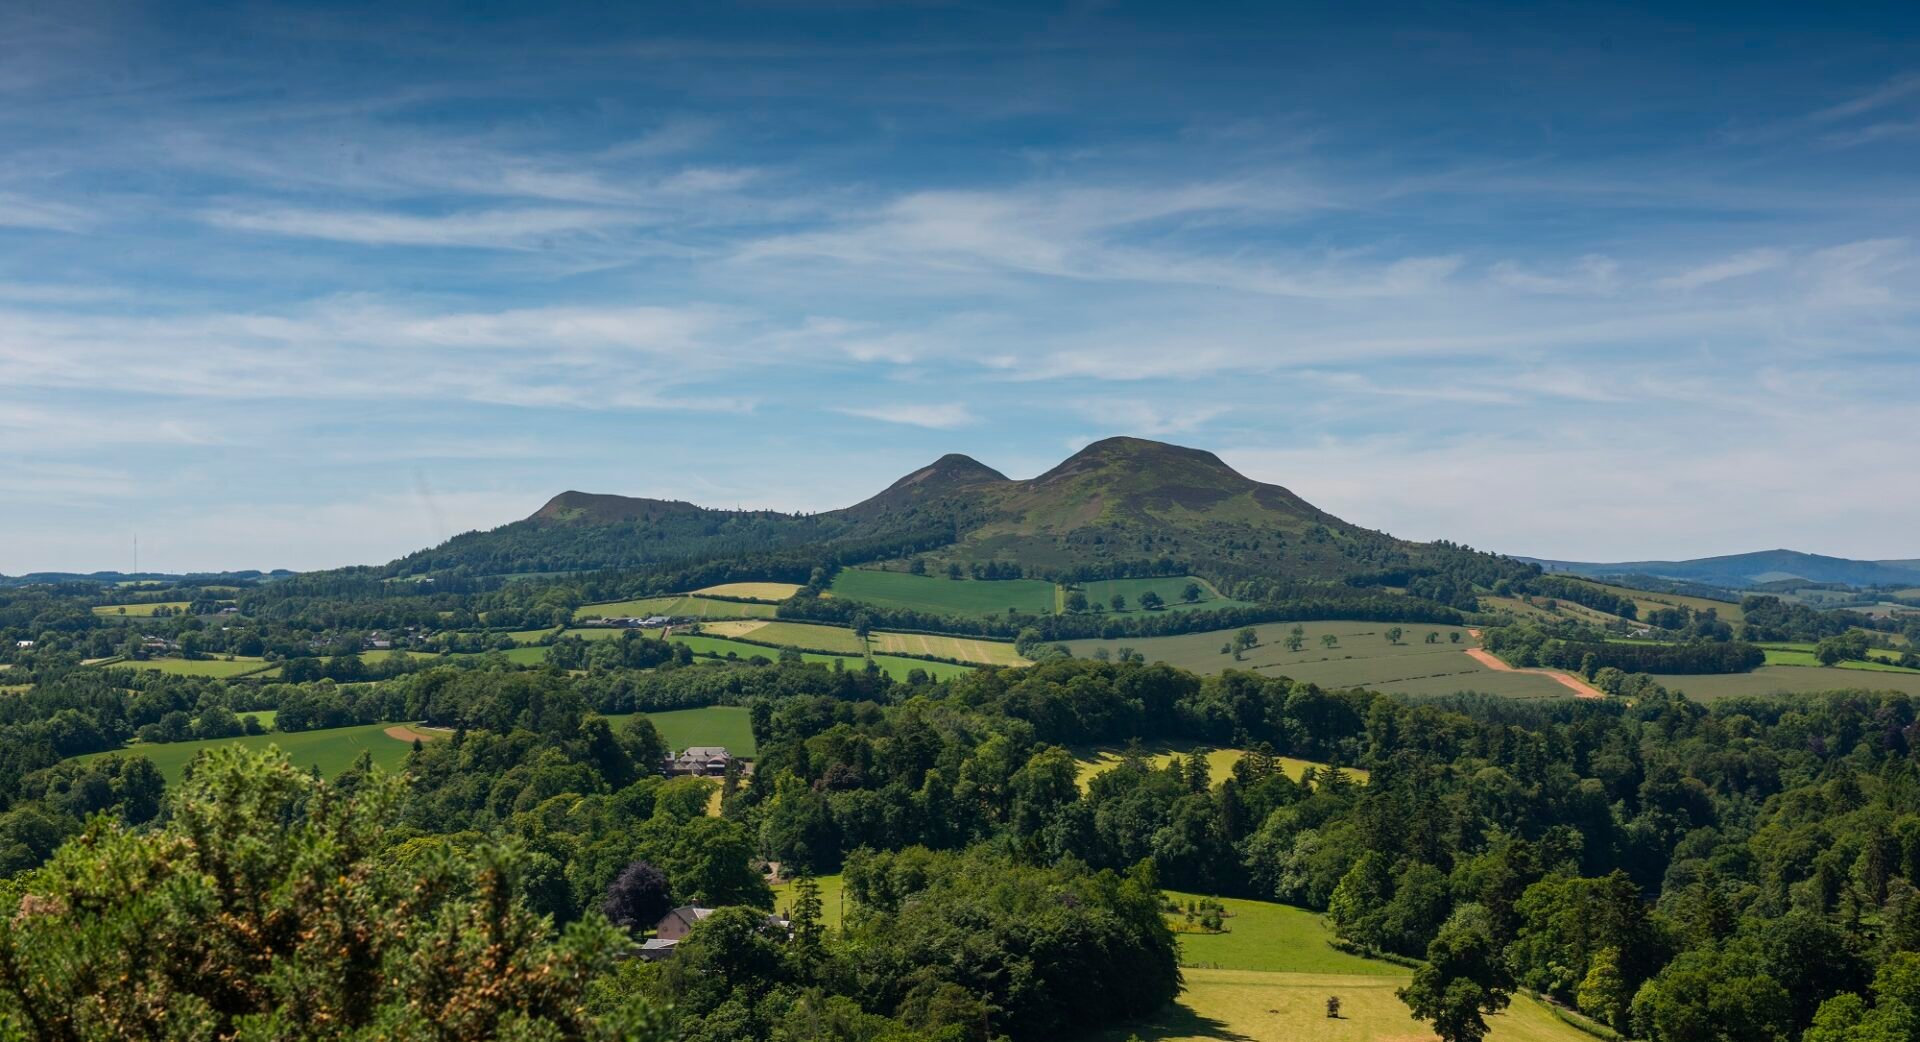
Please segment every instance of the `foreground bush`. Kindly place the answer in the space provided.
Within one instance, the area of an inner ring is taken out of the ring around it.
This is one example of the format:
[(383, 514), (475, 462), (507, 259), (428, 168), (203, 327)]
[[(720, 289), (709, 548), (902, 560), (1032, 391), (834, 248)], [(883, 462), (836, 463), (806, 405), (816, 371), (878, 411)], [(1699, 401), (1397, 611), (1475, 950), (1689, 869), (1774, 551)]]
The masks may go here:
[(174, 799), (170, 818), (156, 831), (136, 832), (97, 821), (39, 870), (9, 882), (7, 920), (0, 920), (0, 1038), (56, 1042), (136, 1038), (176, 1040), (529, 1040), (658, 1039), (662, 1034), (648, 1009), (634, 1002), (589, 1019), (582, 994), (627, 942), (597, 916), (556, 936), (549, 919), (530, 913), (516, 892), (516, 851), (486, 845), (463, 857), (439, 847), (400, 863), (381, 854), (402, 791), (395, 779), (351, 773), (334, 786), (296, 770), (279, 754), (230, 749), (208, 755)]

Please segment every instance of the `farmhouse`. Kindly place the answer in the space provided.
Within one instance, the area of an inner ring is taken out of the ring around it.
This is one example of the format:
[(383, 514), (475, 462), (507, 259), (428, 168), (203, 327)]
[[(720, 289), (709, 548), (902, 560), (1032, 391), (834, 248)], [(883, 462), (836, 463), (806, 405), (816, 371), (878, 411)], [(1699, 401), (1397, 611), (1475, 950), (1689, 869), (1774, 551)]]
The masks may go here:
[(676, 756), (665, 759), (662, 765), (663, 772), (669, 776), (722, 776), (735, 759), (725, 747), (689, 747)]
[[(659, 921), (655, 929), (655, 936), (642, 942), (635, 950), (637, 956), (646, 961), (658, 961), (672, 955), (679, 944), (697, 924), (711, 916), (715, 909), (691, 905), (675, 908)], [(774, 915), (765, 917), (765, 927), (787, 933), (792, 929), (790, 920)]]
[(21, 649), (30, 649), (36, 646), (34, 640), (16, 640), (16, 648)]

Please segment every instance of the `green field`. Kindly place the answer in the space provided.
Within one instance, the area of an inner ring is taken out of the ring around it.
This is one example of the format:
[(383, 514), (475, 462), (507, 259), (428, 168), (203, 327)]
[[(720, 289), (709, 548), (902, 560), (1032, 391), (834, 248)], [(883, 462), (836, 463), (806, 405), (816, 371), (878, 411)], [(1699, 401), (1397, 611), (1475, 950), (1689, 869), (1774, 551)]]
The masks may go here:
[[(505, 634), (517, 644), (524, 645), (535, 645), (540, 643), (549, 636), (562, 632), (556, 626), (547, 628), (516, 631), (509, 632)], [(616, 632), (618, 631), (607, 631), (601, 628), (604, 632)]]
[(1890, 662), (1875, 658), (1864, 661), (1842, 661), (1831, 667), (1823, 667), (1815, 653), (1811, 650), (1767, 644), (1763, 649), (1766, 659), (1766, 665), (1826, 668), (1872, 672), (1880, 672), (1920, 676), (1920, 671), (1902, 668)]
[[(1245, 606), (1243, 602), (1221, 597), (1210, 583), (1188, 576), (1089, 581), (1078, 586), (1091, 603), (1100, 605), (1111, 611), (1111, 598), (1117, 593), (1126, 599), (1126, 613), (1141, 612), (1140, 598), (1149, 591), (1156, 593), (1170, 611)], [(1191, 604), (1182, 599), (1183, 589), (1191, 582), (1199, 585), (1202, 591), (1200, 598)]]
[(745, 707), (729, 706), (713, 706), (700, 708), (641, 714), (615, 714), (606, 718), (617, 727), (622, 723), (637, 716), (647, 716), (675, 752), (693, 746), (723, 746), (736, 756), (752, 757), (758, 751), (751, 731), (749, 711)]
[(870, 633), (869, 640), (875, 651), (911, 655), (927, 655), (997, 666), (1017, 666), (1031, 664), (1019, 655), (1011, 643), (979, 638), (880, 632)]
[(1022, 613), (1051, 614), (1055, 608), (1055, 585), (1039, 580), (974, 581), (851, 568), (839, 571), (831, 587), (832, 596), (892, 608), (940, 614), (967, 615), (998, 615), (1012, 608)]
[(158, 767), (170, 784), (177, 782), (188, 762), (202, 750), (230, 744), (257, 750), (275, 746), (286, 752), (295, 765), (302, 768), (318, 767), (323, 774), (332, 775), (350, 766), (363, 751), (370, 752), (376, 764), (392, 771), (401, 767), (411, 750), (410, 744), (386, 736), (383, 731), (392, 724), (372, 724), (335, 729), (161, 744), (134, 743), (125, 749), (82, 756), (79, 760), (90, 760), (98, 757), (135, 754), (145, 756)]
[[(1397, 965), (1347, 954), (1328, 945), (1333, 936), (1319, 914), (1269, 902), (1217, 898), (1227, 908), (1226, 932), (1218, 934), (1178, 933), (1186, 988), (1176, 1003), (1154, 1018), (1093, 1036), (1101, 1042), (1116, 1042), (1133, 1034), (1148, 1042), (1426, 1042), (1434, 1037), (1425, 1024), (1415, 1020), (1395, 992), (1409, 981), (1411, 972)], [(1564, 1023), (1534, 1000), (1517, 994), (1508, 1010), (1489, 1018), (1491, 1042), (1591, 1042), (1592, 1037)], [(1324, 1015), (1328, 996), (1341, 999), (1341, 1016), (1335, 1020)], [(1165, 895), (1182, 906), (1202, 896), (1169, 891)]]
[[(1518, 698), (1571, 697), (1570, 690), (1541, 674), (1495, 671), (1463, 653), (1477, 644), (1465, 628), (1414, 623), (1398, 624), (1404, 631), (1400, 645), (1387, 642), (1385, 632), (1395, 624), (1357, 621), (1303, 622), (1305, 644), (1300, 652), (1289, 651), (1284, 644), (1293, 623), (1267, 623), (1253, 627), (1261, 643), (1236, 660), (1231, 654), (1220, 654), (1220, 647), (1233, 639), (1238, 629), (1139, 639), (1070, 641), (1067, 646), (1076, 657), (1087, 658), (1102, 647), (1112, 655), (1127, 646), (1148, 659), (1203, 673), (1218, 673), (1231, 668), (1315, 683), (1332, 688), (1361, 687), (1396, 693), (1425, 695), (1472, 691)], [(1424, 643), (1428, 632), (1438, 633), (1440, 644)], [(1338, 640), (1330, 650), (1320, 640), (1329, 634)], [(1451, 632), (1463, 634), (1459, 645), (1447, 641)]]
[(548, 648), (541, 646), (528, 646), (502, 650), (493, 650), (485, 652), (451, 654), (445, 657), (456, 659), (470, 660), (482, 658), (488, 655), (501, 655), (509, 662), (515, 665), (534, 667), (544, 665), (547, 660)]
[(175, 611), (184, 612), (190, 605), (191, 601), (169, 601), (132, 604), (102, 605), (92, 607), (93, 614), (107, 616), (152, 617), (156, 610), (164, 607)]
[[(846, 910), (846, 901), (843, 877), (837, 874), (814, 877), (821, 897), (823, 922), (830, 929), (838, 929), (843, 923)], [(776, 913), (790, 917), (792, 909), (791, 885), (786, 882), (772, 886)]]
[[(721, 658), (735, 657), (748, 661), (757, 656), (772, 660), (778, 660), (780, 649), (719, 637), (677, 634), (669, 638), (671, 642), (686, 645), (697, 655)], [(876, 655), (871, 658), (882, 670), (895, 679), (904, 681), (913, 669), (919, 669), (939, 681), (969, 672), (971, 667), (940, 662), (924, 661), (889, 655)], [(848, 670), (864, 669), (867, 657), (859, 654), (838, 654), (815, 652), (802, 652), (802, 661), (830, 665), (837, 660)]]
[(672, 595), (586, 605), (574, 611), (575, 621), (598, 618), (663, 616), (705, 619), (740, 618), (774, 618), (778, 606), (772, 604), (726, 601), (688, 595)]
[(736, 582), (707, 587), (692, 592), (697, 595), (740, 598), (759, 601), (778, 602), (790, 599), (803, 587), (798, 584), (769, 582)]
[(106, 664), (106, 668), (123, 668), (147, 670), (185, 676), (199, 676), (229, 679), (262, 673), (270, 668), (270, 664), (259, 658), (237, 656), (231, 661), (221, 658), (198, 659), (158, 658), (143, 660), (124, 659)]
[[(1079, 782), (1083, 789), (1093, 777), (1112, 769), (1124, 761), (1124, 749), (1116, 746), (1073, 749), (1079, 769)], [(1209, 777), (1216, 786), (1231, 774), (1234, 767), (1244, 754), (1242, 750), (1209, 748), (1207, 752)], [(1176, 757), (1184, 759), (1195, 747), (1194, 742), (1154, 742), (1145, 747), (1146, 758), (1155, 766), (1163, 768)], [(1308, 768), (1324, 769), (1327, 765), (1288, 757), (1276, 757), (1283, 772), (1296, 782), (1303, 778)], [(1345, 768), (1345, 773), (1363, 784), (1369, 779), (1369, 771), (1357, 768)]]
[(1680, 691), (1697, 700), (1711, 700), (1719, 698), (1852, 690), (1895, 691), (1920, 695), (1920, 673), (1902, 670), (1848, 669), (1830, 667), (1769, 664), (1749, 673), (1710, 675), (1655, 675), (1655, 679), (1670, 690)]
[(751, 642), (838, 654), (864, 656), (867, 650), (864, 642), (851, 629), (825, 625), (777, 621), (773, 622), (745, 622), (734, 624), (720, 624), (717, 635), (748, 638)]
[[(1404, 970), (1398, 976), (1261, 972), (1244, 970), (1191, 969), (1184, 971), (1186, 989), (1177, 1001), (1156, 1017), (1091, 1036), (1089, 1042), (1119, 1042), (1135, 1035), (1143, 1042), (1431, 1042), (1435, 1037), (1424, 1023), (1414, 1020), (1395, 992), (1411, 978)], [(1558, 1020), (1541, 1003), (1516, 995), (1508, 1009), (1489, 1018), (1488, 1042), (1593, 1042), (1594, 1037)], [(1325, 1000), (1330, 996), (1340, 997), (1342, 1014), (1337, 1020), (1324, 1016)]]

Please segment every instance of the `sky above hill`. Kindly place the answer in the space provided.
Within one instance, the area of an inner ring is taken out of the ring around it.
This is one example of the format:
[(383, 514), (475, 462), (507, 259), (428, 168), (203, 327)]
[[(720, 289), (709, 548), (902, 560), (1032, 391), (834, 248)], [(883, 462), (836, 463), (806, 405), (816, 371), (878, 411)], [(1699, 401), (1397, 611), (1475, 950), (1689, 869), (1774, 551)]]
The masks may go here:
[(0, 4), (0, 572), (131, 568), (175, 570), (365, 564), (526, 515), (563, 488), (794, 510), (846, 506), (949, 450), (1028, 477), (1095, 438), (1122, 432), (1202, 447), (1359, 525), (1512, 553), (1575, 559), (1673, 558), (1783, 546), (1850, 557), (1920, 557), (1920, 9), (1910, 5), (1322, 5), (814, 3), (651, 5), (138, 5)]

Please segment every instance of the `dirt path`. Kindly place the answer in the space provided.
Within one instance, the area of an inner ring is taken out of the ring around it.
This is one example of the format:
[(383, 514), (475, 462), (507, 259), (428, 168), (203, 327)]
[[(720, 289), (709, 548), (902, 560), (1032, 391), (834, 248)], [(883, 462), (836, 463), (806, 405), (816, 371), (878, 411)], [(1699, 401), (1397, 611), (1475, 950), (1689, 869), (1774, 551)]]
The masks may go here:
[(1479, 648), (1466, 649), (1467, 655), (1494, 671), (1529, 673), (1548, 677), (1573, 691), (1580, 698), (1606, 698), (1603, 692), (1580, 679), (1564, 672), (1544, 669), (1517, 669), (1491, 653)]

